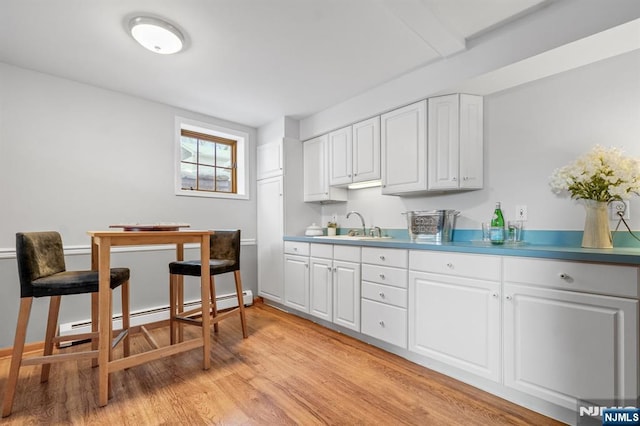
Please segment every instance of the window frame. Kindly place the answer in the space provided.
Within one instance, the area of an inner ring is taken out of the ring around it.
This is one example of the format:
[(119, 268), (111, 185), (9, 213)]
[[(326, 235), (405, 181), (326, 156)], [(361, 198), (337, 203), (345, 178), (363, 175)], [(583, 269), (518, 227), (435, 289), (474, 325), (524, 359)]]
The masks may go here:
[[(176, 116), (174, 146), (175, 150), (174, 161), (174, 186), (175, 194), (179, 196), (185, 196), (211, 198), (242, 199), (249, 199), (249, 134), (240, 130)], [(235, 166), (231, 169), (235, 175), (234, 183), (236, 192), (221, 192), (208, 190), (182, 189), (181, 168), (182, 159), (181, 142), (183, 132), (202, 135), (204, 141), (208, 135), (214, 143), (218, 139), (235, 141)]]

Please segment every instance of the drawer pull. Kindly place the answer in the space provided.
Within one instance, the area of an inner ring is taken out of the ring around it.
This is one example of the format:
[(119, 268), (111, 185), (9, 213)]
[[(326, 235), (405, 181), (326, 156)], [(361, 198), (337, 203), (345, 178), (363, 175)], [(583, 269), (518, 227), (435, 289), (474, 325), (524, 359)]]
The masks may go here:
[(384, 328), (385, 326), (385, 324), (383, 320), (380, 320), (379, 323), (380, 326)]
[(381, 255), (379, 257), (381, 261), (385, 261), (385, 256)]
[(385, 298), (385, 294), (383, 292), (379, 292), (379, 295), (381, 299), (384, 299)]
[(379, 275), (382, 280), (386, 279), (384, 274), (379, 274)]

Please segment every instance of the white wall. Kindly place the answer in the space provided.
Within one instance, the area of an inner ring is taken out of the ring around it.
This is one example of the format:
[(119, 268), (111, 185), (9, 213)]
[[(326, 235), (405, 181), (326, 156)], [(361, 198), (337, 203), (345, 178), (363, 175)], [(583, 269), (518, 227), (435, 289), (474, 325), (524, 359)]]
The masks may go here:
[[(363, 213), (367, 224), (390, 228), (406, 227), (402, 211), (420, 209), (456, 209), (462, 212), (456, 227), (478, 229), (481, 222), (489, 219), (496, 201), (501, 201), (507, 219), (514, 217), (516, 204), (527, 204), (529, 220), (524, 226), (529, 229), (572, 230), (583, 230), (584, 214), (582, 207), (572, 200), (557, 197), (548, 188), (548, 178), (554, 169), (570, 162), (596, 144), (622, 148), (629, 154), (640, 158), (640, 50), (497, 93), (485, 97), (485, 186), (484, 190), (439, 195), (408, 197), (386, 196), (380, 195), (380, 188), (350, 191), (348, 203), (323, 206), (322, 223), (327, 222), (335, 212), (342, 227), (358, 227), (358, 218), (345, 219), (346, 211), (357, 210)], [(631, 200), (631, 225), (636, 229), (640, 228), (640, 196)]]
[[(106, 229), (110, 224), (134, 222), (187, 222), (195, 229), (240, 228), (249, 245), (243, 245), (242, 269), (244, 287), (257, 293), (255, 246), (256, 224), (255, 181), (255, 129), (114, 92), (0, 63), (0, 278), (2, 285), (0, 304), (0, 323), (5, 325), (0, 332), (0, 347), (11, 346), (19, 299), (19, 286), (13, 251), (15, 247), (15, 233), (21, 231), (54, 230), (61, 232), (66, 247), (78, 247), (81, 254), (67, 258), (69, 268), (89, 268), (88, 248), (90, 243), (85, 231)], [(174, 196), (174, 136), (176, 115), (240, 130), (249, 133), (250, 171), (250, 200), (235, 200)], [(171, 251), (119, 254), (114, 257), (114, 263), (132, 268), (132, 310), (168, 304), (168, 262), (171, 258)], [(63, 302), (61, 322), (86, 318), (89, 314), (84, 303)], [(28, 340), (42, 340), (44, 335), (33, 327), (43, 327), (44, 322), (34, 317)], [(222, 294), (231, 289), (231, 285), (223, 280)]]

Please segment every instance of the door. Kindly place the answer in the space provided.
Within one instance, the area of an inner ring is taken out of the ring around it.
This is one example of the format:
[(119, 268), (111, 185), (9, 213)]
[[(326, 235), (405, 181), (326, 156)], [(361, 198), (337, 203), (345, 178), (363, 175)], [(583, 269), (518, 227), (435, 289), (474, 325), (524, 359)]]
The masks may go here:
[(479, 189), (483, 187), (483, 171), (484, 167), (483, 156), (483, 97), (472, 95), (460, 94), (460, 169), (459, 173), (460, 179), (459, 183), (461, 189)]
[(311, 201), (320, 201), (328, 199), (328, 178), (327, 173), (328, 139), (328, 135), (324, 135), (306, 142), (303, 145), (304, 202)]
[(353, 139), (352, 143), (353, 147), (353, 182), (362, 182), (375, 180), (379, 180), (381, 176), (380, 173), (380, 117), (376, 117), (357, 123), (352, 126), (353, 130)]
[(309, 311), (309, 258), (305, 256), (289, 255), (284, 255), (284, 304), (295, 309), (308, 313)]
[(356, 331), (360, 331), (360, 264), (334, 260), (333, 265), (334, 312), (333, 318), (333, 322), (340, 325)]
[(258, 282), (258, 294), (264, 298), (278, 302), (282, 302), (284, 293), (282, 260), (283, 252), (283, 243), (282, 236), (284, 232), (283, 199), (283, 176), (272, 177), (257, 181), (257, 209), (259, 213), (257, 218)]
[(390, 194), (421, 191), (427, 190), (427, 147), (426, 122), (427, 100), (419, 102), (381, 115), (382, 179), (382, 194)]
[(410, 272), (409, 285), (409, 350), (495, 381), (500, 381), (500, 282), (495, 282), (416, 272)]
[(310, 284), (310, 314), (328, 321), (332, 322), (333, 286), (333, 274), (332, 259), (316, 258), (312, 257), (310, 260)]
[(329, 182), (330, 186), (342, 185), (346, 185), (352, 182), (352, 128), (349, 126), (329, 133), (328, 141), (329, 145)]
[(609, 400), (616, 398), (635, 399), (638, 395), (638, 337), (634, 332), (638, 323), (638, 304), (637, 300), (504, 283), (504, 381), (506, 385), (570, 409), (576, 409), (576, 400), (580, 398), (586, 399)]
[(282, 175), (283, 173), (283, 143), (282, 140), (257, 146), (257, 178), (258, 180), (275, 176)]
[(428, 99), (428, 190), (458, 189), (459, 157), (459, 100), (458, 95), (448, 95)]

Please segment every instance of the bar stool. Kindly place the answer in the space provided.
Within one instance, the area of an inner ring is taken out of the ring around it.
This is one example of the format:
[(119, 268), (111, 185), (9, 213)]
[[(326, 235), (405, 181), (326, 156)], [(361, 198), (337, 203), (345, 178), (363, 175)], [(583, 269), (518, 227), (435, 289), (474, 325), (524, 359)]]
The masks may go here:
[[(211, 299), (209, 310), (214, 327), (214, 331), (218, 331), (218, 322), (231, 315), (238, 313), (240, 317), (243, 339), (248, 337), (244, 306), (242, 284), (240, 270), (240, 264), (241, 230), (213, 230), (210, 240), (210, 295)], [(192, 261), (177, 261), (169, 263), (170, 277), (170, 338), (171, 344), (182, 340), (182, 328), (177, 326), (183, 323), (201, 326), (201, 321), (196, 318), (203, 315), (203, 308), (184, 311), (184, 276), (201, 276), (201, 264), (199, 260)], [(235, 283), (238, 306), (223, 313), (218, 313), (217, 308), (214, 275), (234, 272)]]
[[(5, 389), (2, 418), (11, 414), (20, 366), (42, 365), (41, 376), (42, 384), (48, 380), (51, 363), (98, 357), (97, 346), (98, 272), (89, 270), (79, 271), (66, 271), (62, 239), (58, 232), (48, 232), (16, 233), (16, 252), (21, 292), (20, 306), (9, 373)], [(91, 293), (92, 332), (65, 336), (58, 336), (58, 316), (62, 295)], [(26, 334), (33, 298), (50, 297), (50, 302), (45, 337), (43, 356), (33, 357), (23, 357)], [(124, 357), (129, 356), (130, 348), (128, 333), (129, 325), (129, 282), (130, 272), (128, 268), (112, 268), (110, 272), (110, 285), (111, 289), (121, 286), (122, 306), (123, 315), (122, 319), (123, 329), (113, 343), (112, 348), (124, 339)], [(92, 350), (62, 354), (53, 354), (53, 345), (61, 342), (92, 339)]]

